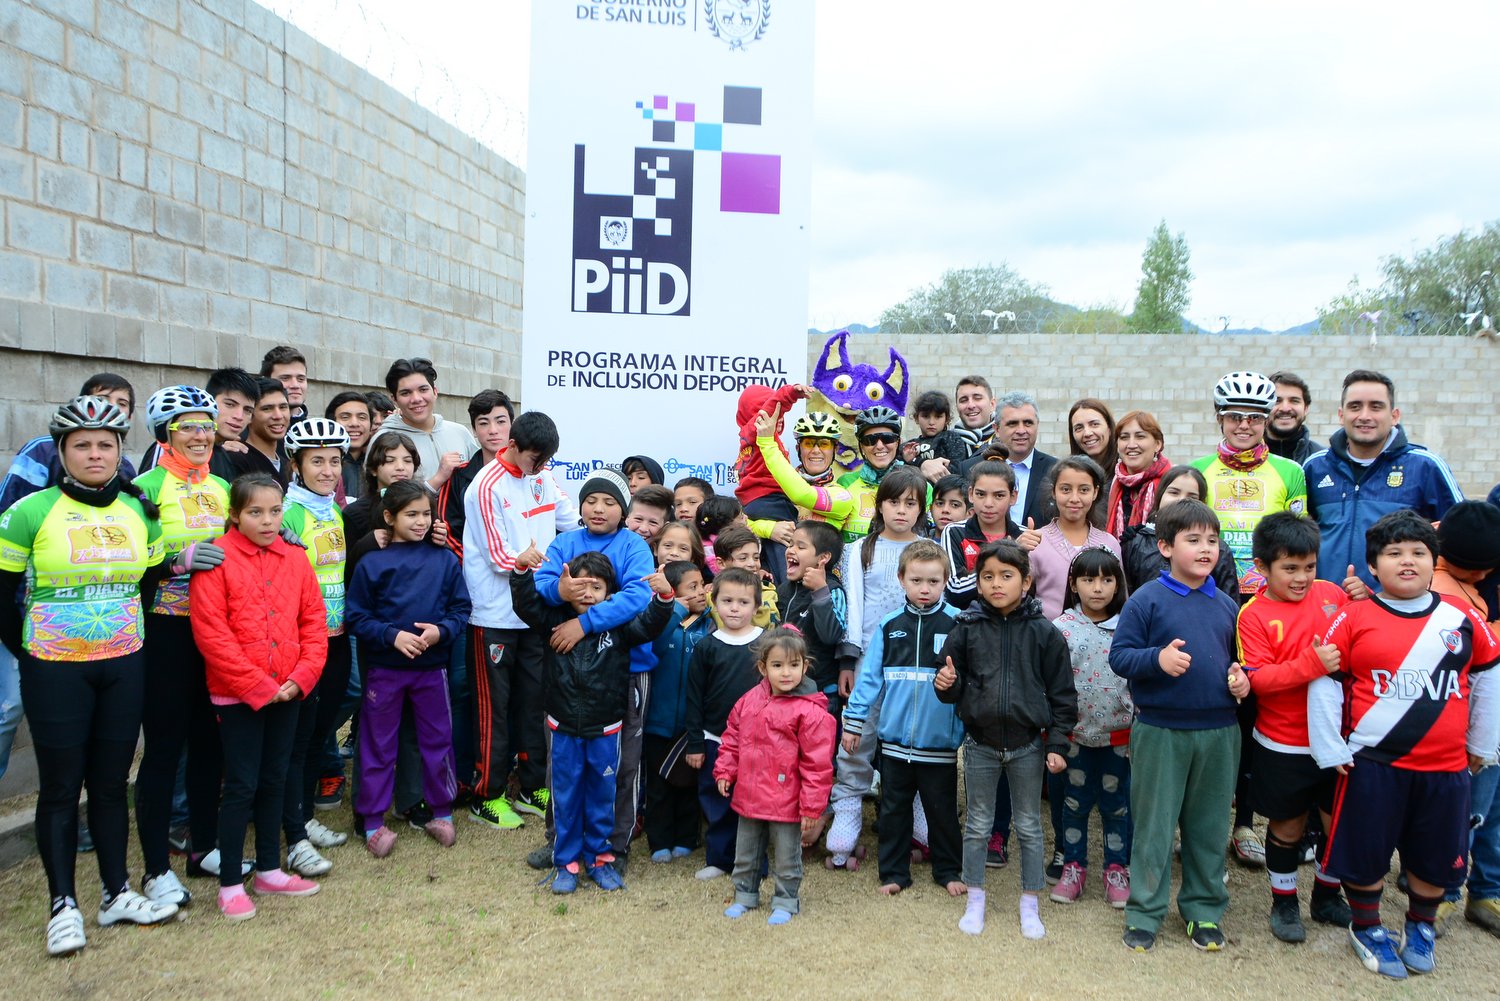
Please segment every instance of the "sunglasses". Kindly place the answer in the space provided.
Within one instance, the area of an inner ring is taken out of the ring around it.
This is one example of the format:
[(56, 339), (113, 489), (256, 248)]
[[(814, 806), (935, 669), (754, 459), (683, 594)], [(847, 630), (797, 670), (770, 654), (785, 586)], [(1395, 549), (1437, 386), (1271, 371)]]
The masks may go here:
[(860, 438), (861, 445), (866, 446), (872, 446), (876, 444), (897, 444), (900, 440), (899, 435), (892, 433), (887, 432), (865, 435)]
[(191, 434), (196, 433), (214, 434), (219, 426), (215, 420), (200, 420), (175, 421), (166, 425), (169, 431)]
[(1225, 411), (1220, 414), (1220, 419), (1226, 419), (1233, 423), (1248, 423), (1252, 425), (1258, 425), (1266, 423), (1269, 415), (1262, 413), (1251, 413), (1231, 411)]

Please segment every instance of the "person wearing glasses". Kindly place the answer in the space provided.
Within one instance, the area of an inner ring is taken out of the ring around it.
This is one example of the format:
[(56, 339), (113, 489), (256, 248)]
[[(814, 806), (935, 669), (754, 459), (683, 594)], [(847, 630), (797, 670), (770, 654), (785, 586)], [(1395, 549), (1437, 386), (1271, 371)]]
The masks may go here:
[[(1216, 452), (1190, 464), (1205, 475), (1208, 493), (1202, 500), (1216, 512), (1221, 524), (1220, 543), (1233, 554), (1240, 583), (1239, 603), (1245, 604), (1266, 585), (1266, 577), (1256, 567), (1252, 552), (1254, 529), (1268, 516), (1283, 511), (1305, 515), (1308, 491), (1301, 466), (1272, 452), (1265, 439), (1268, 423), (1278, 395), (1275, 382), (1259, 372), (1234, 371), (1222, 377), (1213, 389), (1214, 412), (1223, 437)], [(1231, 843), (1236, 858), (1245, 866), (1265, 866), (1265, 847), (1253, 828), (1249, 767), (1253, 739), (1254, 701), (1247, 698), (1238, 707), (1242, 740), (1240, 766), (1235, 795), (1236, 812)]]
[[(863, 462), (859, 468), (840, 477), (837, 482), (852, 497), (852, 509), (843, 526), (843, 538), (846, 543), (858, 541), (868, 534), (876, 512), (876, 493), (881, 481), (890, 470), (903, 464), (899, 458), (902, 436), (902, 415), (889, 407), (877, 405), (859, 412), (855, 418), (856, 439)], [(931, 499), (931, 489), (929, 485), (924, 510)]]

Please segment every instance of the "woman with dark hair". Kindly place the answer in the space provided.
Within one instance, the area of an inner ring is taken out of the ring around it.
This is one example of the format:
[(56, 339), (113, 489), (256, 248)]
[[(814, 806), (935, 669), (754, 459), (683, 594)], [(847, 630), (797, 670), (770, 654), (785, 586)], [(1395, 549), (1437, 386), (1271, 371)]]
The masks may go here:
[(1131, 411), (1121, 418), (1114, 432), (1118, 460), (1109, 487), (1103, 528), (1117, 538), (1123, 538), (1127, 529), (1149, 520), (1157, 505), (1160, 479), (1172, 466), (1164, 454), (1164, 434), (1154, 416), (1145, 411)]

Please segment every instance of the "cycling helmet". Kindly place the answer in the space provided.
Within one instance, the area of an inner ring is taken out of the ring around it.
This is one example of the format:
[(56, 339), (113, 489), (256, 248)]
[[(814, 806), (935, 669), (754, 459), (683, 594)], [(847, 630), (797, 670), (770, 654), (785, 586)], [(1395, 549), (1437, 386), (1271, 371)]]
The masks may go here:
[(837, 440), (842, 436), (843, 425), (835, 415), (822, 412), (809, 412), (794, 423), (793, 428), (794, 438), (799, 441), (808, 438), (815, 438)]
[(1242, 408), (1269, 413), (1276, 402), (1276, 388), (1274, 383), (1263, 374), (1247, 371), (1237, 371), (1223, 376), (1214, 387), (1213, 397), (1215, 409)]
[(347, 431), (335, 421), (327, 418), (308, 418), (293, 424), (286, 435), (285, 444), (289, 454), (294, 455), (305, 449), (328, 447), (346, 449), (351, 445)]
[(146, 405), (148, 427), (159, 442), (167, 442), (167, 426), (171, 419), (185, 413), (206, 413), (217, 419), (217, 403), (204, 389), (188, 385), (178, 385), (163, 388), (151, 395)]
[(90, 396), (80, 396), (59, 407), (49, 420), (48, 431), (55, 443), (60, 443), (65, 436), (74, 431), (83, 430), (106, 430), (114, 432), (122, 438), (128, 433), (130, 426), (129, 416), (118, 407), (102, 397)]
[(899, 434), (902, 427), (902, 417), (898, 412), (888, 407), (877, 405), (856, 413), (855, 422), (856, 437), (862, 436), (869, 430), (882, 427), (889, 428)]

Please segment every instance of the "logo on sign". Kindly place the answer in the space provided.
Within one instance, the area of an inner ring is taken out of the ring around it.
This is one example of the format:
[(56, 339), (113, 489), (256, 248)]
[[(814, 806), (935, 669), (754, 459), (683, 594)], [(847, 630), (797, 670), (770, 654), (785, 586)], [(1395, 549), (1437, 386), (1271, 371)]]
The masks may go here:
[(698, 104), (658, 95), (634, 104), (644, 121), (651, 123), (651, 145), (633, 148), (630, 193), (605, 194), (586, 191), (587, 148), (581, 142), (574, 147), (572, 308), (573, 312), (690, 316), (695, 183), (718, 166), (720, 212), (780, 215), (781, 156), (726, 150), (726, 140), (748, 135), (742, 127), (761, 125), (762, 91), (758, 88), (724, 86), (719, 120), (704, 120)]
[(746, 45), (759, 39), (766, 33), (770, 17), (770, 0), (704, 0), (704, 18), (710, 33), (728, 45), (731, 51), (743, 51)]

